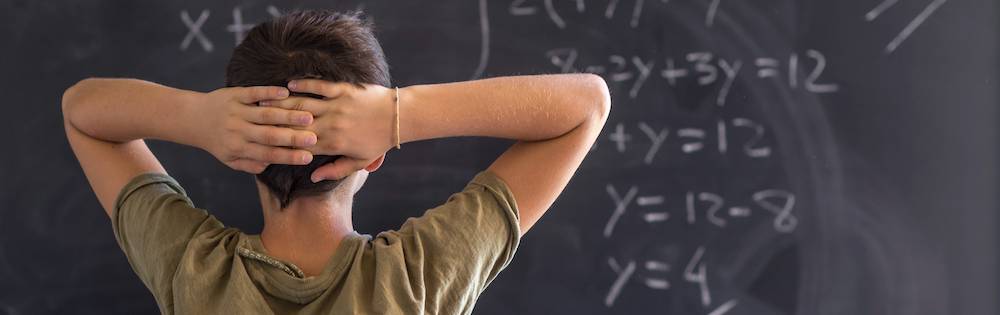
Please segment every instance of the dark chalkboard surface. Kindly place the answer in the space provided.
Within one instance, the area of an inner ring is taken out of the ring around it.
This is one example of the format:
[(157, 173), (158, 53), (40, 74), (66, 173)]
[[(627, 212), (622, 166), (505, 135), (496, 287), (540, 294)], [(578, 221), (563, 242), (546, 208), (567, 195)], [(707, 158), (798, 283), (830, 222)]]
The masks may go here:
[[(65, 141), (59, 107), (61, 91), (87, 76), (137, 77), (181, 88), (207, 91), (220, 87), (228, 55), (245, 30), (276, 13), (308, 8), (363, 9), (375, 22), (397, 86), (529, 73), (590, 72), (601, 74), (612, 88), (613, 110), (605, 130), (569, 187), (539, 224), (525, 237), (513, 263), (488, 289), (477, 305), (476, 314), (991, 314), (997, 313), (997, 153), (998, 6), (991, 0), (838, 1), (792, 0), (411, 1), (81, 1), (2, 0), (1, 7), (0, 87), (4, 93), (0, 174), (0, 314), (156, 313), (155, 301), (132, 272), (113, 239), (111, 229)], [(395, 228), (406, 219), (442, 202), (497, 156), (510, 142), (486, 139), (450, 139), (413, 144), (389, 153), (386, 165), (371, 177), (355, 203), (356, 228), (364, 234)], [(231, 171), (204, 152), (174, 144), (154, 143), (152, 148), (197, 203), (230, 224), (256, 234), (261, 228), (260, 210), (250, 176)]]

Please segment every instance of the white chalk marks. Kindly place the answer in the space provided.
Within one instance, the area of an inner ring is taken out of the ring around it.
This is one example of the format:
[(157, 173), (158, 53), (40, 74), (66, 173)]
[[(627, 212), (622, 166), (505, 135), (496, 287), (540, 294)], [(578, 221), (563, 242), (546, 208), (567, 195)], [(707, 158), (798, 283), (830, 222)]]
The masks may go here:
[[(611, 238), (616, 228), (629, 211), (629, 207), (633, 205), (637, 206), (642, 219), (649, 228), (668, 228), (671, 211), (677, 205), (669, 203), (671, 194), (640, 194), (640, 186), (632, 185), (623, 196), (613, 184), (607, 184), (605, 189), (614, 206), (614, 208), (603, 229), (603, 238)], [(727, 205), (726, 198), (719, 193), (688, 191), (684, 195), (684, 210), (687, 220), (672, 224), (696, 225), (705, 222), (702, 226), (724, 229), (731, 224), (737, 224), (750, 218), (755, 212), (751, 206), (743, 205)], [(608, 265), (615, 274), (615, 279), (609, 288), (604, 298), (605, 307), (612, 307), (630, 280), (634, 278), (650, 290), (668, 290), (673, 288), (668, 276), (671, 270), (671, 260), (657, 260), (663, 257), (644, 257), (642, 265), (636, 263), (637, 257), (629, 257), (624, 266), (612, 256), (608, 256), (607, 261)], [(780, 233), (791, 233), (797, 226), (798, 220), (793, 213), (796, 197), (790, 192), (778, 189), (765, 189), (752, 194), (751, 199), (756, 207), (764, 210), (764, 214), (773, 214), (773, 228)], [(710, 287), (709, 266), (705, 259), (707, 251), (705, 246), (698, 246), (683, 268), (683, 281), (697, 286), (702, 307), (707, 308), (713, 304), (713, 295)], [(737, 305), (735, 300), (730, 300), (715, 308), (711, 314), (724, 314)], [(627, 231), (635, 233), (635, 221), (629, 221)]]
[(723, 315), (734, 308), (738, 303), (738, 300), (732, 299), (720, 305), (715, 309), (708, 314), (709, 315)]
[(488, 15), (487, 2), (486, 0), (479, 0), (479, 6), (478, 8), (480, 20), (481, 40), (480, 55), (479, 62), (471, 78), (472, 79), (476, 79), (481, 78), (485, 71), (485, 69), (488, 63), (490, 46), (490, 32)]
[[(670, 158), (657, 158), (661, 153), (690, 155), (715, 153), (713, 154), (742, 156), (754, 159), (766, 159), (772, 157), (772, 149), (769, 143), (764, 125), (744, 117), (737, 117), (730, 120), (719, 119), (715, 123), (714, 128), (710, 126), (681, 126), (673, 130), (666, 126), (655, 128), (651, 124), (640, 121), (636, 126), (643, 135), (635, 138), (624, 123), (617, 123), (611, 128), (606, 136), (597, 140), (613, 142), (616, 153), (627, 154), (638, 145), (644, 154), (642, 160), (644, 164), (651, 165), (660, 160), (665, 160)], [(730, 144), (735, 141), (735, 150), (730, 148)]]
[(664, 261), (648, 260), (641, 265), (645, 268), (641, 272), (647, 276), (637, 276), (637, 265), (636, 261), (630, 260), (623, 269), (614, 257), (609, 257), (607, 262), (612, 271), (617, 275), (609, 290), (605, 297), (604, 303), (606, 307), (611, 307), (617, 299), (625, 286), (631, 278), (638, 277), (647, 288), (655, 290), (667, 290), (671, 288), (671, 284), (666, 276), (671, 270), (670, 264)]
[[(886, 54), (891, 54), (907, 39), (934, 13), (944, 4), (949, 0), (933, 0), (898, 33), (886, 46), (883, 52)], [(865, 14), (865, 19), (870, 22), (875, 20), (899, 1), (897, 0), (884, 0), (871, 10)]]
[(722, 0), (711, 0), (711, 2), (706, 13), (705, 21), (706, 27), (710, 27), (714, 25), (715, 16), (717, 15), (719, 6)]
[[(187, 33), (182, 40), (179, 47), (180, 51), (185, 51), (189, 49), (192, 41), (197, 40), (204, 52), (212, 52), (214, 49), (214, 44), (204, 31), (204, 26), (210, 16), (210, 10), (203, 9), (196, 20), (192, 20), (188, 11), (184, 10), (180, 11), (180, 20), (187, 29)], [(232, 22), (224, 27), (226, 31), (234, 34), (234, 46), (240, 44), (245, 37), (247, 32), (253, 28), (255, 24), (249, 23), (244, 23), (243, 11), (238, 5), (232, 8)], [(277, 17), (282, 14), (274, 5), (268, 5), (265, 10), (272, 17)]]
[(254, 24), (249, 24), (243, 23), (243, 18), (241, 9), (238, 6), (233, 8), (232, 15), (233, 23), (227, 26), (226, 29), (228, 31), (234, 33), (235, 39), (235, 43), (238, 45), (245, 38), (246, 32), (253, 28)]
[[(529, 16), (538, 14), (542, 6), (548, 19), (559, 29), (565, 29), (571, 24), (568, 20), (587, 13), (586, 0), (575, 0), (575, 12), (577, 16), (573, 16), (573, 12), (567, 12), (562, 2), (551, 0), (512, 0), (508, 7), (508, 13), (513, 16)], [(631, 28), (639, 28), (643, 13), (647, 6), (647, 0), (603, 0), (603, 7), (598, 8), (606, 20), (614, 20), (618, 16), (627, 16), (627, 25)], [(704, 16), (706, 26), (711, 27), (720, 9), (720, 0), (710, 0)], [(671, 0), (659, 0), (659, 5), (667, 5)], [(541, 2), (541, 4), (531, 4), (531, 2)], [(623, 14), (619, 15), (620, 10)]]
[[(820, 83), (827, 67), (827, 60), (824, 54), (814, 49), (806, 50), (803, 58), (796, 52), (789, 53), (787, 60), (770, 56), (763, 56), (749, 60), (727, 59), (707, 51), (688, 52), (677, 58), (673, 56), (630, 56), (619, 54), (611, 54), (602, 62), (580, 64), (581, 56), (577, 48), (563, 47), (548, 50), (545, 54), (545, 58), (562, 73), (587, 72), (603, 76), (611, 83), (625, 83), (628, 89), (628, 98), (637, 99), (645, 86), (662, 84), (656, 80), (664, 79), (668, 87), (676, 87), (681, 80), (692, 80), (700, 87), (716, 89), (715, 105), (722, 107), (727, 103), (730, 92), (739, 76), (770, 80), (783, 84), (787, 81), (788, 86), (793, 89), (803, 88), (808, 91), (817, 94), (838, 92), (840, 86), (835, 83)], [(801, 74), (800, 69), (809, 72)]]
[[(570, 11), (556, 5), (562, 3), (552, 0), (512, 0), (509, 5), (508, 12), (511, 16), (530, 16), (538, 14), (541, 6), (551, 23), (561, 30), (567, 29), (575, 17), (572, 11), (560, 13), (560, 9), (564, 11)], [(611, 20), (615, 19), (619, 11), (629, 11), (627, 21), (628, 27), (637, 28), (640, 24), (644, 9), (647, 7), (645, 0), (606, 0), (601, 12), (606, 19)], [(932, 0), (929, 4), (902, 29), (884, 48), (884, 54), (891, 54), (923, 23), (948, 0)], [(705, 27), (710, 28), (714, 26), (722, 11), (723, 0), (705, 0), (707, 4), (703, 18)], [(899, 0), (883, 0), (864, 14), (865, 21), (871, 22), (877, 19), (897, 4)], [(584, 0), (575, 0), (576, 15), (585, 14), (587, 7)], [(660, 0), (661, 5), (666, 5), (670, 0)], [(622, 7), (627, 6), (626, 2), (630, 2), (631, 6), (630, 10)], [(541, 4), (532, 4), (532, 2), (541, 2)]]
[(708, 273), (706, 265), (702, 260), (705, 252), (704, 246), (699, 246), (685, 268), (683, 277), (685, 281), (694, 283), (698, 285), (702, 304), (703, 306), (707, 306), (711, 304), (711, 295), (708, 284)]
[[(832, 83), (818, 83), (827, 66), (826, 57), (820, 52), (816, 50), (810, 49), (805, 52), (807, 58), (815, 62), (814, 65), (805, 78), (800, 78), (799, 69), (801, 65), (800, 57), (798, 53), (793, 53), (788, 56), (786, 74), (789, 87), (794, 89), (799, 87), (801, 80), (807, 91), (818, 94), (827, 93), (831, 93), (839, 91), (839, 85)], [(757, 68), (757, 77), (761, 79), (772, 78), (778, 78), (782, 76), (782, 61), (778, 59), (769, 57), (761, 57), (754, 60), (754, 64)]]
[(558, 28), (562, 29), (566, 27), (566, 23), (562, 18), (556, 11), (552, 2), (552, 0), (544, 0), (544, 4), (548, 15), (552, 21)]
[(214, 47), (213, 43), (204, 35), (201, 28), (209, 17), (210, 13), (209, 10), (202, 10), (197, 20), (198, 21), (192, 21), (188, 11), (184, 10), (180, 12), (180, 19), (188, 29), (188, 32), (180, 44), (180, 50), (187, 50), (190, 44), (193, 40), (197, 39), (202, 48), (207, 52), (213, 51)]
[(865, 19), (870, 22), (878, 18), (883, 12), (891, 7), (896, 4), (899, 0), (885, 0), (871, 10), (865, 15)]
[[(639, 122), (638, 127), (650, 140), (652, 144), (650, 148), (644, 158), (644, 164), (652, 164), (654, 158), (660, 147), (664, 142), (667, 138), (669, 134), (669, 130), (667, 128), (663, 128), (658, 132), (644, 122)], [(620, 124), (617, 126), (621, 126)]]
[[(642, 220), (649, 224), (666, 221), (671, 217), (670, 211), (681, 205), (665, 205), (669, 202), (668, 195), (663, 194), (645, 195), (639, 196), (639, 187), (634, 185), (629, 187), (623, 196), (613, 184), (607, 184), (605, 190), (614, 205), (613, 209), (603, 229), (603, 236), (608, 239), (612, 236), (617, 225), (633, 203), (643, 209)], [(733, 205), (727, 204), (726, 197), (712, 192), (702, 191), (686, 191), (684, 195), (683, 209), (686, 216), (686, 224), (691, 225), (698, 224), (701, 218), (711, 225), (720, 228), (725, 228), (730, 220), (746, 219), (755, 213), (750, 206), (739, 204)], [(782, 233), (789, 233), (794, 231), (799, 221), (793, 212), (796, 202), (795, 195), (790, 192), (779, 189), (766, 189), (753, 193), (750, 197), (754, 205), (774, 215), (773, 224), (775, 231)]]
[[(215, 45), (206, 31), (205, 27), (211, 15), (211, 11), (204, 8), (194, 20), (188, 10), (181, 10), (179, 14), (180, 22), (186, 27), (187, 32), (181, 41), (179, 47), (180, 51), (188, 51), (192, 43), (197, 41), (203, 52), (210, 53), (214, 51)], [(479, 59), (470, 79), (481, 78), (485, 73), (490, 58), (491, 34), (487, 0), (478, 0), (478, 14), (481, 39)], [(243, 9), (239, 6), (234, 6), (231, 11), (231, 21), (223, 27), (225, 31), (233, 34), (234, 46), (238, 45), (242, 42), (246, 35), (255, 25), (246, 21)], [(511, 2), (509, 10), (511, 15), (531, 15), (537, 13), (537, 8), (530, 6), (524, 6), (525, 0)], [(265, 6), (265, 12), (271, 17), (279, 17), (282, 13), (278, 8), (272, 5)], [(355, 9), (360, 10), (364, 8), (364, 3), (359, 3)]]
[[(753, 200), (762, 208), (771, 212), (776, 215), (772, 226), (779, 232), (790, 233), (797, 227), (798, 220), (792, 213), (795, 203), (795, 196), (789, 192), (780, 190), (765, 190), (753, 194)], [(773, 199), (780, 199), (785, 202), (778, 204), (772, 202)]]
[(526, 0), (514, 0), (510, 5), (508, 9), (509, 13), (514, 16), (521, 16), (532, 15), (537, 13), (537, 8), (532, 6), (524, 6)]
[(272, 5), (269, 5), (266, 9), (266, 10), (271, 17), (277, 17), (281, 16), (281, 14), (280, 10), (276, 7)]
[(627, 148), (627, 142), (631, 140), (631, 135), (625, 132), (625, 127), (622, 123), (618, 123), (615, 128), (615, 131), (608, 136), (608, 139), (613, 142), (614, 142), (619, 153), (625, 152)]
[(628, 206), (636, 196), (638, 187), (634, 186), (630, 187), (624, 198), (619, 194), (613, 185), (608, 184), (605, 189), (616, 205), (611, 217), (607, 222), (603, 231), (604, 238), (608, 238), (611, 236), (618, 221), (625, 212)]
[[(672, 201), (669, 194), (647, 194), (639, 195), (639, 187), (635, 185), (630, 186), (624, 196), (618, 190), (613, 184), (607, 184), (605, 190), (614, 205), (613, 209), (603, 229), (603, 235), (606, 239), (611, 237), (617, 225), (633, 203), (643, 209), (642, 220), (649, 224), (667, 221), (671, 216), (670, 212), (674, 209), (683, 208), (687, 225), (695, 225), (703, 220), (711, 226), (724, 229), (732, 220), (741, 220), (749, 218), (755, 213), (752, 207), (744, 204), (734, 204), (721, 194), (705, 191), (686, 191), (683, 195), (683, 204), (680, 200), (680, 195)], [(796, 202), (796, 198), (794, 194), (788, 191), (779, 189), (765, 189), (752, 193), (747, 199), (752, 200), (752, 205), (773, 215), (772, 224), (776, 232), (783, 233), (792, 233), (798, 225), (798, 219), (793, 212)]]
[[(630, 281), (634, 279), (650, 290), (670, 290), (673, 286), (668, 277), (673, 268), (669, 262), (657, 260), (646, 260), (639, 264), (635, 259), (628, 259), (623, 266), (615, 257), (608, 257), (606, 262), (608, 266), (615, 275), (614, 279), (605, 295), (604, 302), (605, 307), (611, 308), (623, 293)], [(683, 281), (698, 286), (700, 304), (707, 310), (712, 306), (713, 297), (709, 284), (709, 270), (705, 261), (706, 250), (705, 246), (698, 246), (685, 265), (683, 272)], [(740, 302), (736, 299), (729, 299), (711, 309), (707, 315), (723, 315), (734, 309)]]
[(605, 306), (609, 307), (613, 305), (626, 283), (631, 277), (635, 270), (637, 264), (633, 261), (630, 261), (624, 269), (620, 267), (615, 259), (608, 257), (608, 263), (612, 270), (618, 275), (615, 281), (612, 285), (607, 294), (604, 301)]

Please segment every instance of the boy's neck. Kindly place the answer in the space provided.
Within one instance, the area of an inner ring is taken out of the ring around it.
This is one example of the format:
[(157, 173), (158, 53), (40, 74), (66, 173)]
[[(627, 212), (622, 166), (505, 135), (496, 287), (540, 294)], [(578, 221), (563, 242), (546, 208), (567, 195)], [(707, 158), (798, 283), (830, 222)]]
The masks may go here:
[(307, 277), (320, 274), (330, 261), (345, 236), (354, 232), (351, 220), (351, 208), (352, 200), (343, 200), (339, 202), (309, 198), (299, 198), (283, 210), (264, 209), (264, 228), (261, 234), (261, 240), (268, 254), (277, 259), (294, 264), (302, 270)]

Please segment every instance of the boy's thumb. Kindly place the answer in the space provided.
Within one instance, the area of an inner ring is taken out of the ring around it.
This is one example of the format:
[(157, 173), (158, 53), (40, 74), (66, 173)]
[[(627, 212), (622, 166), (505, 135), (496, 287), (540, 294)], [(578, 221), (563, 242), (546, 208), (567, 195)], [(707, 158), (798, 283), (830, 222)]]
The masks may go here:
[(353, 158), (342, 157), (331, 163), (324, 165), (314, 171), (311, 175), (310, 179), (314, 183), (324, 180), (339, 180), (357, 170), (354, 165), (356, 162)]

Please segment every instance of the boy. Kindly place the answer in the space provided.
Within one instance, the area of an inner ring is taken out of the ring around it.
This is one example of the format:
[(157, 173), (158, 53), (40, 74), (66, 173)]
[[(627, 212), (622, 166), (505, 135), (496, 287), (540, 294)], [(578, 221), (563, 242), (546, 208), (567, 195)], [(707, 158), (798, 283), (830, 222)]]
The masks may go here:
[[(470, 313), (479, 294), (511, 260), (521, 237), (544, 214), (572, 177), (605, 123), (611, 105), (607, 87), (601, 77), (585, 74), (510, 77), (391, 89), (383, 53), (368, 24), (355, 15), (323, 11), (309, 11), (290, 14), (256, 26), (235, 50), (227, 69), (227, 87), (208, 93), (186, 91), (132, 79), (85, 79), (67, 90), (62, 100), (67, 138), (100, 202), (111, 219), (115, 236), (136, 274), (152, 292), (162, 313), (200, 314), (315, 313), (360, 314)], [(385, 231), (373, 237), (356, 233), (350, 220), (353, 196), (382, 162), (386, 151), (408, 142), (455, 136), (485, 136), (519, 140), (447, 202), (405, 222), (397, 231)], [(249, 235), (226, 226), (191, 203), (181, 186), (167, 174), (142, 139), (159, 139), (202, 148), (233, 169), (255, 174), (265, 222), (261, 235)]]

